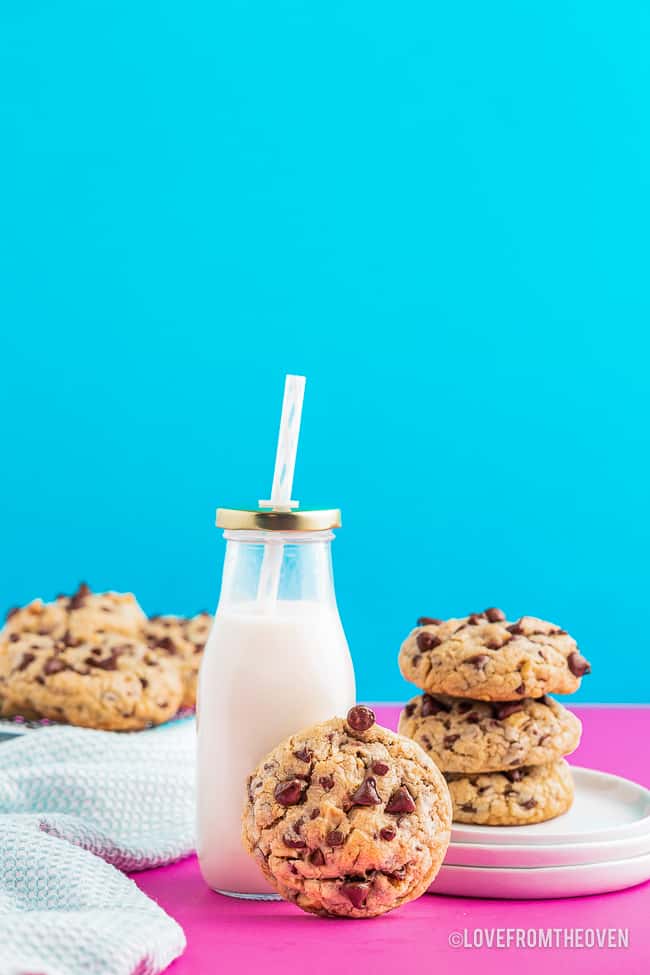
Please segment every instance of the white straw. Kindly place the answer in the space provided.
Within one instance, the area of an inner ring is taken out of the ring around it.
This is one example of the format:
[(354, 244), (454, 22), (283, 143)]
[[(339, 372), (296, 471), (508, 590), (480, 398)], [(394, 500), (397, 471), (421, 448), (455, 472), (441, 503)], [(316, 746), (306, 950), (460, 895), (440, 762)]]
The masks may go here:
[[(291, 500), (306, 378), (302, 376), (286, 375), (285, 384), (272, 487), (270, 501), (259, 500), (259, 507), (269, 507), (278, 512), (286, 512), (298, 506), (298, 502)], [(283, 544), (270, 542), (265, 545), (257, 598), (268, 610), (274, 606), (277, 599), (283, 552)]]

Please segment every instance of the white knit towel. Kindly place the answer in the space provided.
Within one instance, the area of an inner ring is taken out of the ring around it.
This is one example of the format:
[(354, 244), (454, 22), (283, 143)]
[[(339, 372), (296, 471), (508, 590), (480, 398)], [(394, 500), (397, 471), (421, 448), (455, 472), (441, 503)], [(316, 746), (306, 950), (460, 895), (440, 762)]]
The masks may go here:
[(169, 863), (189, 854), (194, 848), (194, 721), (186, 720), (152, 731), (124, 734), (51, 726), (0, 744), (0, 975), (156, 975), (184, 950), (185, 938), (180, 926), (120, 871), (144, 869)]

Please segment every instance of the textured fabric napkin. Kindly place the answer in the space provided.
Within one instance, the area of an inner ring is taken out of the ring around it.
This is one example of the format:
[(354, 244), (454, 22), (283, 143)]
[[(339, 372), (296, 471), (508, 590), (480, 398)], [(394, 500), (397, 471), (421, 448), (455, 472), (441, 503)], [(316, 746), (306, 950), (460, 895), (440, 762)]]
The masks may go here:
[(155, 975), (183, 951), (186, 942), (180, 926), (120, 871), (139, 870), (168, 863), (189, 854), (194, 848), (194, 720), (185, 720), (157, 730), (125, 734), (50, 726), (0, 744), (0, 975)]

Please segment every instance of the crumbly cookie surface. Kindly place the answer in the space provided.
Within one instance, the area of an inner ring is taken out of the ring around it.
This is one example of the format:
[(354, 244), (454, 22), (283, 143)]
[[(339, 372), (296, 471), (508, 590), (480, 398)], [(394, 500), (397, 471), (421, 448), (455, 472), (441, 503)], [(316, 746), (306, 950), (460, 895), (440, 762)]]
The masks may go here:
[(81, 726), (109, 730), (136, 730), (168, 720), (177, 712), (182, 698), (183, 686), (178, 668), (170, 664), (158, 653), (137, 640), (114, 633), (96, 634), (91, 641), (76, 641), (68, 634), (64, 640), (55, 640), (51, 636), (24, 632), (9, 634), (0, 654), (0, 694), (9, 713), (35, 714), (54, 720)]
[(525, 698), (520, 701), (488, 702), (426, 694), (412, 699), (400, 713), (399, 732), (417, 742), (443, 772), (473, 773), (505, 770), (520, 766), (548, 764), (570, 753), (579, 745), (582, 724), (575, 715), (547, 695), (539, 699)]
[(189, 618), (167, 615), (151, 616), (144, 627), (144, 640), (150, 647), (175, 659), (180, 668), (184, 686), (182, 708), (192, 708), (196, 706), (196, 695), (198, 675), (203, 651), (212, 623), (212, 617), (208, 612), (203, 612)]
[(445, 774), (453, 802), (453, 818), (455, 822), (495, 826), (512, 826), (539, 823), (556, 817), (569, 810), (573, 801), (574, 789), (570, 766), (563, 760), (551, 764), (516, 769), (505, 772), (480, 773), (468, 776), (452, 773)]
[(565, 631), (549, 622), (528, 616), (510, 623), (500, 609), (492, 608), (483, 612), (445, 621), (422, 618), (403, 644), (399, 654), (399, 667), (405, 678), (428, 693), (500, 702), (541, 697), (547, 693), (569, 694), (578, 689), (582, 675), (590, 672), (590, 665), (579, 652), (575, 640)]
[(70, 596), (61, 595), (48, 604), (37, 598), (24, 607), (9, 610), (1, 638), (13, 633), (31, 632), (40, 635), (47, 635), (60, 640), (67, 634), (78, 640), (88, 639), (95, 634), (115, 632), (133, 636), (146, 624), (146, 617), (133, 594), (112, 592), (94, 593), (85, 583), (81, 583), (76, 592)]
[(310, 913), (357, 918), (375, 917), (418, 897), (429, 887), (441, 864), (450, 838), (451, 805), (444, 777), (416, 743), (376, 725), (370, 709), (359, 707), (350, 710), (347, 719), (335, 718), (294, 735), (271, 752), (249, 778), (243, 820), (243, 843), (256, 859), (268, 880), (283, 897)]

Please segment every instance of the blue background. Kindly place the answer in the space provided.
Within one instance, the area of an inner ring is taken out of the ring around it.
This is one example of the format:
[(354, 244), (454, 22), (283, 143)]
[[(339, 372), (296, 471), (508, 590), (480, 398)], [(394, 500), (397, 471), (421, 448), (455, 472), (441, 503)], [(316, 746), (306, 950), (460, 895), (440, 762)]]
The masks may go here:
[(217, 601), (223, 543), (212, 523), (216, 504), (246, 506), (269, 493), (284, 372), (304, 372), (308, 383), (294, 496), (308, 505), (341, 505), (345, 523), (334, 546), (339, 601), (364, 698), (401, 699), (409, 692), (394, 663), (399, 643), (418, 614), (460, 614), (492, 605), (549, 618), (573, 632), (595, 667), (578, 698), (597, 701), (650, 700), (648, 640), (648, 251), (650, 150), (647, 4), (552, 0), (545, 4), (312, 2), (100, 0), (52, 4), (23, 0), (0, 12), (1, 237), (2, 438), (0, 597), (7, 605), (74, 587), (78, 581), (136, 591), (146, 609), (190, 612)]

